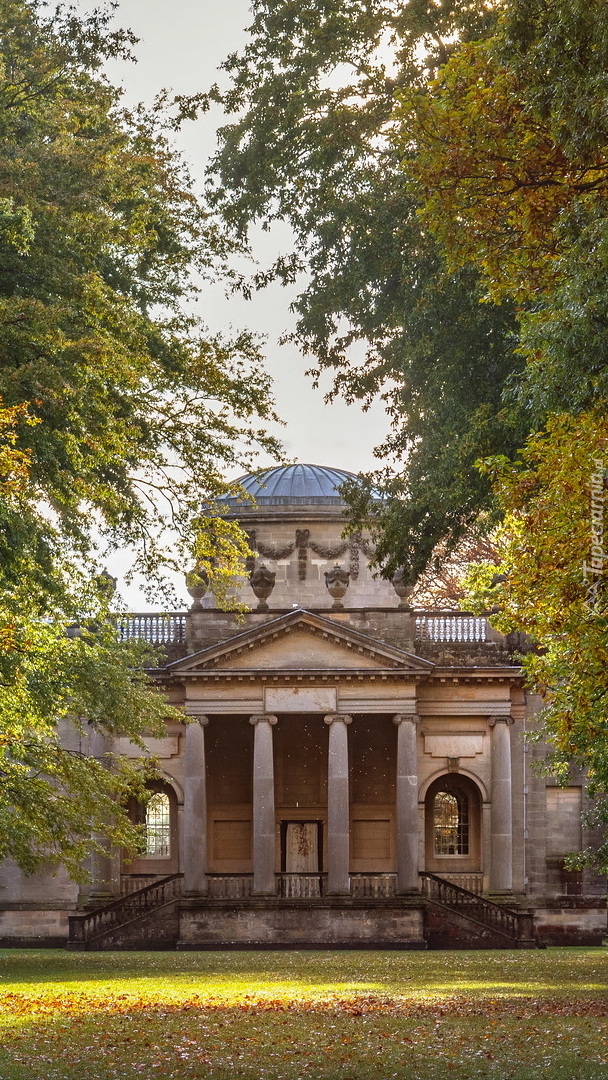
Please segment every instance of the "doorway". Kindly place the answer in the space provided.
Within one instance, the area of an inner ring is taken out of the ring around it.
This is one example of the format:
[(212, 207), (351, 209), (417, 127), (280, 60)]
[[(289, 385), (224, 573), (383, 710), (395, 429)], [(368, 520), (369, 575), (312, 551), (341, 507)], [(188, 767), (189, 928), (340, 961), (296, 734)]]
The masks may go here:
[(282, 821), (281, 826), (281, 868), (283, 873), (294, 874), (318, 874), (322, 867), (322, 821)]

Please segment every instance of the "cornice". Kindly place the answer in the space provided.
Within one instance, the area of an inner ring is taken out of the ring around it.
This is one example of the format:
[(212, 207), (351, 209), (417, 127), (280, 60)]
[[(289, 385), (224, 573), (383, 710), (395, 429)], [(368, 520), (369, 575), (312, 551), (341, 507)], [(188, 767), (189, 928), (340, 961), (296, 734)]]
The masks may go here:
[(523, 685), (525, 677), (521, 667), (508, 666), (493, 666), (488, 668), (472, 667), (449, 668), (435, 667), (429, 674), (428, 679), (434, 683), (454, 684), (472, 684), (481, 685), (489, 682), (508, 683), (512, 685)]
[(247, 669), (199, 669), (170, 673), (166, 669), (159, 674), (174, 681), (229, 683), (266, 683), (270, 682), (301, 685), (322, 683), (333, 684), (340, 682), (399, 682), (416, 683), (426, 680), (428, 673), (410, 671), (404, 668), (376, 669), (338, 669), (334, 668), (312, 669), (257, 668)]

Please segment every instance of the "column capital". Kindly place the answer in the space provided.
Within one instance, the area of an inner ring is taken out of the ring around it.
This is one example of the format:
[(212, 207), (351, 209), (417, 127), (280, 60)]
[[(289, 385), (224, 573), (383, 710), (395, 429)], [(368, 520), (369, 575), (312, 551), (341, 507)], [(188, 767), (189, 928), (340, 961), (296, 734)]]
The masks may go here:
[(249, 722), (254, 726), (260, 723), (267, 723), (271, 725), (276, 725), (278, 721), (277, 716), (272, 714), (257, 714), (249, 717)]
[(188, 704), (186, 704), (184, 708), (185, 719), (182, 722), (184, 727), (186, 728), (192, 724), (196, 725), (197, 722), (202, 726), (207, 726), (209, 722), (208, 716), (204, 714), (200, 714), (195, 711), (189, 711)]
[(335, 722), (341, 722), (347, 725), (352, 723), (352, 716), (345, 714), (329, 714), (324, 717), (324, 722), (329, 725), (333, 724)]
[(512, 726), (514, 723), (514, 719), (509, 715), (492, 715), (487, 718), (488, 727), (493, 728), (498, 723), (504, 723), (508, 726)]
[(421, 723), (421, 717), (417, 714), (408, 714), (401, 713), (393, 715), (393, 723), (398, 726), (400, 724), (408, 721), (415, 725)]

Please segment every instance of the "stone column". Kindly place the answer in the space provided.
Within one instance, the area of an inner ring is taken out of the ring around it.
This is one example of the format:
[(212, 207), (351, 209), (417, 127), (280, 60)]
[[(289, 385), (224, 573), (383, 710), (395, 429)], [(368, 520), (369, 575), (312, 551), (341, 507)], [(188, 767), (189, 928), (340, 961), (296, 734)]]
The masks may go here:
[(419, 892), (418, 784), (417, 765), (416, 726), (419, 722), (419, 716), (412, 714), (396, 714), (393, 719), (398, 729), (397, 750), (396, 806), (397, 890), (399, 894)]
[[(88, 898), (88, 903), (98, 906), (108, 903), (115, 899), (115, 884), (113, 880), (113, 863), (110, 843), (106, 835), (102, 833), (96, 833), (93, 838), (100, 850), (94, 851), (91, 856), (91, 886)], [(107, 761), (107, 755), (110, 749), (110, 738), (103, 732), (93, 727), (90, 734), (90, 755), (104, 765)]]
[(510, 716), (493, 716), (488, 718), (488, 724), (492, 730), (491, 753), (491, 858), (490, 893), (509, 893), (512, 889), (512, 792), (510, 726), (515, 722)]
[(329, 894), (346, 894), (350, 892), (349, 864), (350, 860), (349, 831), (349, 786), (347, 725), (351, 723), (352, 718), (347, 715), (333, 714), (325, 717), (325, 723), (329, 725), (328, 784), (328, 867), (327, 890)]
[(277, 716), (265, 714), (250, 717), (250, 722), (254, 727), (253, 794), (253, 864), (254, 870), (253, 893), (259, 895), (275, 895), (276, 890), (275, 875), (275, 812), (273, 747), (272, 726), (277, 723)]
[(209, 722), (207, 717), (197, 717), (185, 725), (184, 785), (184, 891), (186, 895), (206, 894), (207, 889), (207, 818), (205, 749), (204, 728)]

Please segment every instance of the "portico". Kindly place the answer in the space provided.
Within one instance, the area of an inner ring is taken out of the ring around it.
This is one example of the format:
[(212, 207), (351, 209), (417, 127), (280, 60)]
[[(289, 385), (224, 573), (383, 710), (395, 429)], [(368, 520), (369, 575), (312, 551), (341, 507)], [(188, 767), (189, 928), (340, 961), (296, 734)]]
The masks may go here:
[[(453, 880), (504, 893), (513, 886), (512, 852), (498, 842), (501, 862), (494, 866), (491, 851), (511, 811), (510, 792), (511, 682), (502, 670), (499, 679), (477, 677), (474, 696), (464, 679), (458, 704), (458, 675), (450, 671), (451, 699), (445, 702), (446, 675), (431, 661), (369, 637), (318, 614), (298, 609), (170, 665), (163, 674), (164, 682), (180, 689), (189, 722), (184, 724), (184, 893), (191, 918), (183, 945), (206, 933), (200, 922), (206, 904), (216, 910), (226, 900), (233, 906), (229, 921), (234, 933), (234, 902), (251, 931), (245, 912), (257, 912), (258, 934), (279, 934), (286, 909), (324, 907), (333, 939), (345, 914), (378, 902), (406, 915), (412, 940), (419, 940), (419, 927), (410, 926), (420, 899), (420, 871), (439, 868)], [(368, 915), (348, 933), (356, 937), (364, 923), (370, 940), (384, 941), (384, 931), (395, 934), (395, 919), (372, 918)], [(436, 803), (426, 797), (432, 786), (444, 794), (442, 808), (461, 816), (454, 825), (436, 825)], [(455, 830), (456, 843), (435, 851), (439, 828)]]

